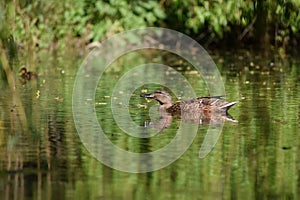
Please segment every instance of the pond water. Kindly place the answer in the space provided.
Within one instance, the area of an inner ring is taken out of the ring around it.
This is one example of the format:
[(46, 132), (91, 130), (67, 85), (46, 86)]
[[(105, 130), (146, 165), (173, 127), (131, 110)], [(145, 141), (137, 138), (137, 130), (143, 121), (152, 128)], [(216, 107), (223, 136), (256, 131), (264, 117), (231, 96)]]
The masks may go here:
[[(72, 110), (72, 97), (76, 74), (83, 59), (53, 58), (42, 59), (36, 63), (39, 75), (38, 79), (24, 82), (19, 81), (16, 74), (16, 89), (14, 93), (3, 80), (1, 85), (0, 106), (0, 199), (241, 199), (299, 199), (300, 193), (300, 140), (299, 135), (300, 121), (300, 60), (294, 57), (281, 58), (275, 55), (270, 56), (242, 51), (236, 52), (211, 53), (224, 81), (227, 101), (239, 100), (239, 103), (230, 109), (230, 115), (239, 122), (225, 121), (220, 135), (216, 137), (216, 143), (205, 158), (199, 158), (199, 151), (210, 125), (204, 123), (196, 127), (196, 134), (187, 150), (174, 162), (159, 170), (145, 173), (127, 173), (110, 168), (98, 161), (86, 148), (76, 130)], [(112, 111), (112, 101), (119, 101), (112, 94), (118, 80), (134, 66), (151, 62), (166, 64), (182, 74), (194, 89), (197, 96), (208, 96), (206, 84), (195, 69), (179, 57), (161, 52), (146, 53), (141, 51), (125, 56), (113, 63), (100, 79), (95, 94), (95, 102), (86, 99), (95, 109), (90, 111), (90, 115), (95, 115), (107, 138), (115, 145), (127, 151), (142, 153), (150, 152), (162, 148), (175, 138), (181, 123), (180, 119), (176, 118), (171, 119), (167, 126), (151, 137), (139, 138), (128, 135), (115, 120)], [(157, 84), (145, 84), (137, 87), (133, 92), (127, 105), (131, 120), (145, 131), (151, 130), (145, 126), (159, 118), (156, 111), (158, 103), (154, 100), (147, 100), (138, 95), (145, 92), (151, 92), (157, 89), (169, 89)], [(185, 99), (184, 86), (173, 84), (183, 92), (179, 98)], [(165, 76), (150, 70), (143, 73), (153, 76)], [(144, 74), (133, 74), (137, 79)], [(153, 163), (149, 160), (139, 165)], [(80, 117), (89, 119), (87, 114)], [(124, 161), (123, 165), (133, 165)]]

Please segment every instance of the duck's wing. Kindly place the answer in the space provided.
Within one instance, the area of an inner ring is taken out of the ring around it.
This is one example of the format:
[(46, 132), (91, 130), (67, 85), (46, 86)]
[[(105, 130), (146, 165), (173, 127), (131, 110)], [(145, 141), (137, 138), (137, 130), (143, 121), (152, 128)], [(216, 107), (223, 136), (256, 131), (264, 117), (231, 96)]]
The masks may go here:
[(216, 96), (212, 97), (203, 97), (197, 98), (200, 103), (203, 107), (211, 107), (218, 108), (218, 109), (226, 111), (231, 107), (237, 103), (239, 103), (236, 101), (232, 102), (228, 102), (224, 101), (224, 97), (222, 96)]
[(232, 102), (228, 102), (224, 101), (224, 97), (222, 96), (214, 96), (212, 97), (202, 97), (194, 98), (175, 103), (171, 107), (167, 109), (168, 112), (173, 113), (181, 113), (181, 111), (188, 112), (192, 112), (199, 111), (208, 111), (227, 112), (228, 109), (237, 103), (237, 101)]
[(237, 103), (239, 102), (237, 101), (233, 101), (235, 102), (224, 102), (224, 103), (221, 107), (220, 105), (220, 109), (226, 110), (226, 111), (230, 108)]

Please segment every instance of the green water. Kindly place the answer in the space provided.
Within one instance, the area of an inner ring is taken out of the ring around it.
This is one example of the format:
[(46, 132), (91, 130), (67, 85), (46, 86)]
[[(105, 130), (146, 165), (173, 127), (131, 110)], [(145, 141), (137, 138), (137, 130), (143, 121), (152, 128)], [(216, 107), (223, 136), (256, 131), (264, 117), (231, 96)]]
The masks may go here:
[[(206, 123), (198, 126), (196, 136), (186, 152), (176, 161), (157, 171), (145, 173), (128, 173), (119, 171), (106, 166), (93, 157), (83, 144), (78, 135), (74, 124), (72, 110), (72, 94), (75, 77), (83, 58), (79, 56), (77, 60), (63, 59), (42, 59), (36, 63), (39, 75), (38, 80), (31, 80), (22, 85), (17, 76), (15, 93), (3, 82), (1, 86), (0, 107), (0, 199), (7, 199), (299, 199), (300, 191), (299, 187), (300, 153), (299, 143), (300, 91), (300, 60), (293, 57), (280, 58), (276, 56), (266, 56), (245, 51), (213, 54), (213, 58), (222, 76), (228, 101), (238, 100), (240, 102), (229, 111), (232, 116), (238, 123), (226, 121), (215, 146), (205, 158), (199, 158), (199, 151), (209, 127)], [(112, 91), (118, 79), (134, 66), (150, 62), (158, 62), (171, 66), (183, 75), (195, 89), (197, 96), (208, 96), (204, 81), (192, 66), (175, 56), (154, 52), (150, 54), (136, 53), (118, 60), (104, 73), (98, 85), (95, 96), (95, 110), (90, 112), (96, 114), (98, 121), (108, 138), (116, 145), (125, 150), (140, 153), (154, 151), (163, 147), (175, 137), (180, 123), (180, 119), (172, 119), (170, 125), (154, 136), (142, 139), (129, 136), (115, 122), (111, 111)], [(147, 84), (134, 91), (128, 105), (132, 121), (141, 127), (150, 120), (149, 109), (158, 104), (154, 101), (148, 101), (138, 96), (145, 90), (150, 92), (163, 87), (156, 84)], [(25, 117), (20, 114), (21, 105), (16, 104), (18, 97), (25, 112)], [(161, 76), (150, 71), (154, 76)], [(137, 78), (144, 75), (137, 73)]]

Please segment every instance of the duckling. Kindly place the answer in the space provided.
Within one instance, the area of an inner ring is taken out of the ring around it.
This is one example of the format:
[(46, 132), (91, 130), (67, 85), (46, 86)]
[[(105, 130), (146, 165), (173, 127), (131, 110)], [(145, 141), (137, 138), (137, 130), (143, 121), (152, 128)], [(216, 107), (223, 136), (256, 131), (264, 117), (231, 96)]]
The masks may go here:
[(33, 73), (34, 72), (27, 71), (26, 67), (22, 67), (19, 72), (22, 79), (29, 80), (37, 78), (37, 74)]
[(222, 96), (206, 97), (199, 97), (186, 100), (173, 104), (171, 95), (165, 91), (161, 90), (158, 90), (153, 93), (149, 94), (141, 94), (141, 97), (150, 98), (152, 98), (156, 100), (160, 103), (160, 107), (159, 110), (164, 110), (173, 115), (177, 115), (183, 113), (207, 113), (215, 112), (213, 113), (227, 114), (227, 112), (231, 107), (237, 103), (237, 101), (231, 102), (227, 102), (222, 99)]

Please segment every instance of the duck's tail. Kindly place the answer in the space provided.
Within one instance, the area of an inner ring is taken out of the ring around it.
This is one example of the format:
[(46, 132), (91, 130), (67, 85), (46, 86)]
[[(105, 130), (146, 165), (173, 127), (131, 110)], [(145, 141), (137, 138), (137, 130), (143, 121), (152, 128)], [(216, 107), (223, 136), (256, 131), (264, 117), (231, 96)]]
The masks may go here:
[(220, 108), (226, 111), (227, 112), (231, 107), (237, 103), (239, 102), (237, 101), (233, 101), (235, 102), (226, 103), (226, 104), (221, 106)]

